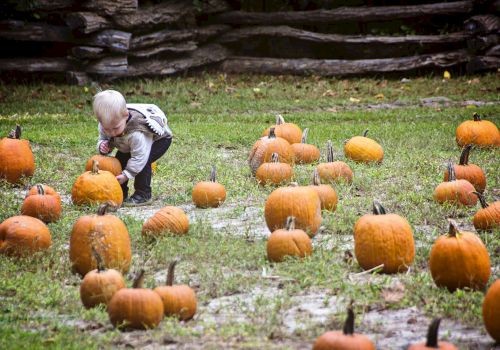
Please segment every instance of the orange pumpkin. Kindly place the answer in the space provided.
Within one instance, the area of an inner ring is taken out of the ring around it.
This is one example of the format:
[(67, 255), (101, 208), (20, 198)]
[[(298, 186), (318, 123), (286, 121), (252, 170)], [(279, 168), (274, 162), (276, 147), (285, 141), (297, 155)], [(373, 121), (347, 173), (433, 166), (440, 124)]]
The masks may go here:
[(48, 249), (51, 245), (51, 235), (47, 226), (40, 220), (34, 217), (21, 215), (22, 216), (15, 216), (7, 219), (0, 224), (0, 254), (4, 254), (12, 256), (26, 256), (36, 252)]
[(500, 132), (495, 124), (489, 121), (483, 120), (481, 118), (477, 113), (474, 113), (473, 120), (468, 120), (461, 123), (456, 130), (456, 142), (461, 147), (472, 144), (482, 147), (489, 147), (500, 146)]
[(295, 143), (291, 144), (292, 149), (294, 153), (295, 162), (299, 164), (307, 164), (315, 162), (320, 159), (320, 151), (316, 146), (311, 144), (307, 144), (307, 139), (309, 128), (304, 129), (300, 143)]
[(483, 302), (482, 311), (484, 324), (487, 331), (493, 339), (495, 339), (497, 343), (500, 343), (500, 283), (500, 279), (497, 279), (490, 287), (487, 292)]
[(107, 202), (112, 202), (117, 206), (121, 206), (123, 199), (123, 192), (119, 183), (115, 175), (108, 171), (103, 170), (99, 170), (99, 163), (94, 160), (92, 170), (84, 173), (77, 178), (72, 188), (72, 200), (75, 205), (88, 205)]
[(429, 327), (427, 335), (427, 341), (424, 343), (414, 344), (409, 346), (407, 350), (430, 350), (434, 349), (449, 350), (459, 350), (452, 343), (438, 341), (438, 332), (441, 319), (437, 318), (432, 321)]
[(118, 271), (113, 269), (106, 269), (100, 256), (92, 246), (92, 251), (97, 263), (97, 269), (91, 271), (86, 274), (80, 286), (80, 295), (83, 305), (88, 309), (102, 304), (107, 306), (107, 305), (117, 291), (126, 287), (122, 274)]
[(357, 261), (364, 270), (368, 270), (374, 268), (383, 264), (382, 271), (385, 273), (395, 273), (407, 270), (413, 262), (415, 254), (415, 248), (412, 230), (406, 219), (396, 214), (386, 214), (386, 211), (378, 201), (373, 201), (373, 215), (364, 215), (357, 221), (354, 227), (354, 232), (355, 254)]
[(189, 219), (182, 209), (172, 206), (166, 206), (158, 211), (151, 217), (145, 221), (142, 227), (142, 235), (147, 238), (155, 237), (157, 238), (162, 236), (167, 233), (171, 233), (177, 235), (183, 235), (187, 233), (189, 229)]
[(473, 233), (459, 230), (454, 221), (450, 220), (449, 233), (439, 237), (431, 248), (429, 265), (432, 277), (438, 287), (446, 287), (449, 291), (454, 291), (459, 288), (483, 289), (486, 285), (490, 276), (490, 259), (486, 248), (480, 238)]
[(474, 192), (478, 197), (481, 204), (482, 208), (477, 211), (473, 218), (473, 223), (476, 230), (481, 231), (481, 230), (488, 231), (498, 227), (500, 227), (500, 201), (495, 201), (493, 204), (489, 205), (482, 194), (478, 192)]
[(317, 165), (317, 169), (319, 173), (321, 180), (329, 182), (334, 182), (343, 180), (351, 184), (353, 176), (353, 173), (350, 167), (345, 162), (341, 161), (334, 161), (333, 153), (333, 149), (331, 140), (328, 140), (327, 147), (327, 163), (321, 163)]
[(348, 309), (348, 316), (346, 320), (342, 331), (329, 331), (318, 337), (313, 346), (313, 350), (376, 350), (374, 343), (367, 337), (365, 335), (354, 333), (354, 313), (351, 306)]
[(22, 205), (21, 210), (22, 215), (26, 215), (38, 218), (46, 223), (57, 221), (60, 218), (62, 209), (61, 204), (61, 199), (58, 193), (53, 188), (39, 184), (30, 189), (25, 198)]
[[(476, 190), (483, 193), (486, 186), (486, 177), (482, 169), (478, 165), (468, 163), (469, 155), (472, 145), (467, 145), (463, 150), (460, 159), (459, 164), (454, 166), (455, 173), (456, 179), (463, 179), (468, 181), (474, 186)], [(449, 176), (447, 168), (444, 175), (444, 182), (448, 181)]]
[(116, 327), (122, 329), (149, 329), (156, 328), (164, 317), (163, 303), (159, 295), (150, 289), (142, 288), (144, 276), (144, 270), (141, 270), (138, 276), (135, 280), (132, 288), (125, 288), (121, 289), (114, 294), (108, 305), (108, 313), (111, 323)]
[(270, 131), (274, 126), (276, 136), (287, 140), (290, 144), (299, 143), (301, 142), (302, 134), (300, 127), (293, 123), (286, 123), (282, 115), (277, 115), (276, 120), (276, 124), (272, 127), (266, 129), (262, 134), (262, 136), (270, 136)]
[(170, 316), (175, 316), (184, 321), (191, 319), (196, 312), (197, 306), (197, 300), (195, 292), (187, 285), (173, 285), (174, 277), (174, 270), (178, 260), (175, 260), (169, 264), (166, 282), (166, 285), (155, 288), (154, 291), (160, 296), (163, 303), (164, 311), (165, 315)]
[(338, 203), (338, 198), (336, 193), (332, 186), (325, 184), (321, 184), (321, 181), (317, 167), (316, 169), (315, 167), (313, 177), (313, 185), (310, 187), (317, 192), (321, 202), (321, 210), (335, 211)]
[(92, 170), (93, 161), (96, 160), (99, 165), (99, 169), (111, 172), (112, 174), (116, 176), (121, 174), (123, 170), (120, 161), (116, 158), (111, 156), (99, 155), (94, 155), (87, 161), (85, 169), (87, 172)]
[(269, 260), (273, 262), (282, 262), (286, 256), (295, 256), (300, 258), (312, 255), (312, 242), (308, 235), (302, 230), (295, 228), (295, 218), (291, 216), (287, 218), (285, 229), (280, 229), (273, 231), (267, 242), (267, 255)]
[(448, 182), (443, 182), (437, 186), (433, 194), (434, 200), (441, 204), (448, 203), (459, 206), (475, 206), (477, 202), (477, 198), (474, 194), (475, 188), (469, 181), (461, 179), (457, 180), (455, 175), (455, 171), (451, 161), (448, 165)]
[(277, 137), (274, 131), (274, 128), (271, 128), (269, 135), (256, 141), (251, 150), (248, 160), (249, 166), (254, 176), (258, 168), (262, 163), (270, 161), (273, 153), (277, 153), (281, 162), (289, 164), (293, 164), (294, 160), (294, 154), (289, 142), (283, 138)]
[(356, 136), (347, 141), (344, 146), (344, 152), (347, 157), (355, 161), (367, 163), (372, 162), (382, 162), (384, 155), (382, 147), (375, 141), (367, 137), (368, 129), (364, 131), (363, 136)]
[(216, 170), (215, 166), (212, 166), (210, 181), (204, 181), (197, 183), (194, 187), (192, 191), (192, 200), (196, 207), (201, 208), (218, 207), (225, 201), (226, 197), (226, 191), (224, 186), (216, 181)]
[(73, 266), (73, 270), (83, 276), (98, 266), (93, 258), (91, 247), (94, 246), (104, 261), (104, 265), (108, 268), (114, 268), (122, 272), (127, 272), (131, 261), (131, 249), (130, 240), (127, 228), (123, 222), (117, 217), (106, 213), (110, 206), (108, 202), (99, 207), (97, 215), (88, 215), (80, 217), (73, 226), (71, 234), (69, 250), (70, 258)]
[(28, 140), (20, 139), (21, 135), (21, 128), (18, 124), (15, 130), (12, 130), (7, 137), (0, 140), (0, 178), (5, 178), (10, 183), (15, 184), (19, 183), (22, 177), (29, 177), (33, 176), (35, 169), (35, 160)]
[(266, 162), (260, 165), (255, 175), (257, 180), (259, 184), (266, 185), (279, 185), (286, 182), (289, 182), (293, 176), (293, 171), (292, 167), (288, 163), (279, 163), (279, 156), (276, 152), (272, 154), (271, 162)]
[(278, 188), (271, 193), (266, 201), (265, 208), (265, 218), (267, 226), (271, 232), (285, 227), (287, 217), (292, 216), (296, 218), (296, 227), (305, 231), (311, 236), (315, 235), (319, 228), (322, 220), (321, 213), (321, 203), (318, 194), (314, 190), (309, 187), (303, 186), (298, 186), (297, 183), (292, 183), (291, 186)]

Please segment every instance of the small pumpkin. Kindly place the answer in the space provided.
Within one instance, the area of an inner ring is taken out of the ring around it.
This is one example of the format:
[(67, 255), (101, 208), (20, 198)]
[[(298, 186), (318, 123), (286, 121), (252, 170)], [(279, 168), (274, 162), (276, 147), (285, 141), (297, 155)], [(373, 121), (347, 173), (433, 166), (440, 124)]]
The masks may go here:
[(185, 321), (191, 319), (196, 312), (197, 306), (197, 299), (194, 290), (187, 285), (173, 285), (174, 279), (174, 269), (179, 260), (175, 260), (169, 264), (166, 282), (166, 285), (155, 288), (154, 291), (160, 296), (163, 303), (165, 316), (175, 316), (181, 320)]
[(497, 279), (490, 287), (487, 292), (484, 299), (482, 307), (482, 312), (484, 324), (487, 331), (493, 339), (495, 339), (497, 343), (500, 343), (500, 283), (500, 279)]
[(310, 187), (317, 192), (321, 202), (321, 210), (335, 211), (338, 203), (338, 198), (336, 192), (332, 186), (325, 184), (321, 184), (321, 181), (318, 169), (316, 167), (313, 174), (313, 183)]
[(476, 230), (481, 231), (481, 230), (488, 231), (500, 227), (500, 201), (496, 201), (490, 205), (486, 201), (484, 195), (478, 192), (474, 192), (477, 196), (481, 204), (482, 208), (477, 211), (473, 218), (473, 223)]
[(87, 161), (85, 169), (87, 171), (92, 171), (93, 161), (96, 160), (99, 165), (99, 169), (111, 172), (112, 174), (116, 176), (121, 174), (123, 170), (120, 161), (116, 158), (111, 156), (99, 155), (94, 155)]
[(384, 155), (383, 149), (377, 142), (370, 138), (366, 137), (369, 130), (368, 129), (364, 131), (363, 136), (356, 136), (347, 141), (344, 146), (344, 152), (347, 157), (355, 161), (367, 163), (372, 162), (382, 162)]
[(279, 156), (277, 153), (273, 153), (270, 162), (266, 162), (260, 165), (255, 175), (257, 180), (259, 184), (266, 185), (279, 185), (290, 181), (293, 176), (293, 171), (292, 167), (288, 164), (279, 162)]
[[(468, 181), (474, 186), (476, 190), (482, 193), (486, 187), (486, 178), (485, 174), (482, 169), (478, 166), (472, 163), (468, 163), (469, 155), (472, 145), (467, 145), (463, 150), (460, 159), (459, 164), (454, 166), (455, 173), (456, 179), (463, 179)], [(448, 181), (449, 175), (447, 168), (444, 175), (444, 182)]]
[(448, 182), (443, 182), (436, 187), (433, 196), (434, 200), (441, 204), (448, 203), (459, 206), (475, 206), (477, 202), (477, 198), (474, 194), (475, 188), (469, 181), (462, 179), (456, 180), (455, 171), (451, 161), (448, 165)]
[(92, 252), (97, 264), (97, 269), (88, 272), (84, 277), (80, 286), (80, 294), (81, 300), (85, 308), (89, 309), (102, 304), (107, 306), (107, 305), (117, 291), (126, 287), (122, 274), (118, 271), (113, 269), (106, 269), (102, 260), (98, 252), (92, 246)]
[(303, 230), (295, 228), (295, 217), (289, 216), (286, 222), (286, 228), (275, 230), (270, 236), (267, 242), (267, 247), (266, 245), (268, 259), (273, 262), (282, 262), (286, 256), (295, 256), (300, 258), (312, 255), (312, 242), (310, 238)]
[(0, 254), (4, 254), (12, 256), (26, 256), (36, 252), (48, 249), (51, 245), (51, 235), (47, 225), (40, 220), (30, 216), (21, 215), (19, 216), (14, 216), (7, 219), (0, 224)]
[(134, 281), (132, 288), (122, 288), (115, 293), (108, 305), (108, 313), (111, 323), (116, 327), (122, 329), (152, 329), (157, 327), (163, 318), (164, 314), (163, 303), (159, 295), (150, 289), (142, 288), (144, 277), (144, 270), (141, 270)]
[(437, 318), (432, 321), (428, 329), (427, 338), (425, 343), (414, 344), (409, 346), (407, 350), (430, 350), (434, 349), (449, 350), (459, 350), (451, 343), (438, 341), (438, 335), (439, 327), (441, 319)]
[(189, 219), (182, 209), (172, 206), (166, 206), (158, 211), (151, 217), (145, 221), (142, 227), (142, 233), (143, 237), (150, 238), (155, 237), (157, 238), (162, 236), (167, 233), (171, 233), (177, 235), (183, 235), (187, 233), (189, 229)]
[(127, 228), (123, 222), (117, 217), (106, 212), (112, 207), (109, 203), (105, 203), (98, 208), (97, 215), (88, 215), (80, 217), (74, 224), (71, 232), (69, 252), (73, 270), (83, 276), (97, 267), (95, 260), (92, 254), (92, 246), (95, 246), (102, 258), (106, 267), (117, 269), (123, 273), (128, 271), (131, 260), (131, 247), (129, 235)]
[(29, 177), (33, 176), (35, 169), (35, 160), (28, 140), (20, 139), (21, 135), (21, 128), (18, 124), (15, 129), (10, 132), (7, 137), (0, 140), (0, 178), (5, 178), (9, 183), (16, 184), (20, 183), (22, 177)]
[(313, 346), (313, 350), (376, 350), (374, 343), (365, 335), (354, 333), (354, 320), (355, 316), (351, 306), (348, 309), (348, 314), (342, 331), (328, 331), (317, 338)]
[(461, 123), (456, 130), (456, 141), (459, 146), (463, 147), (471, 144), (483, 147), (489, 147), (500, 146), (500, 132), (495, 124), (486, 120), (482, 120), (479, 114), (474, 113), (473, 120), (468, 120)]
[(107, 202), (112, 202), (117, 206), (121, 206), (123, 199), (123, 191), (115, 175), (108, 171), (103, 170), (99, 170), (99, 162), (94, 159), (91, 171), (87, 171), (78, 177), (72, 187), (72, 200), (75, 205), (88, 205)]
[(192, 199), (194, 204), (199, 208), (207, 208), (212, 207), (212, 208), (220, 206), (224, 202), (226, 198), (226, 191), (224, 186), (216, 181), (216, 170), (215, 166), (212, 166), (210, 181), (204, 181), (197, 183), (194, 187), (192, 191)]
[(277, 115), (276, 120), (276, 125), (268, 128), (262, 133), (262, 136), (269, 136), (271, 128), (274, 128), (276, 136), (283, 138), (289, 142), (290, 144), (299, 143), (301, 142), (302, 134), (300, 127), (293, 123), (289, 123), (285, 121), (282, 115)]
[(327, 162), (318, 164), (316, 168), (318, 170), (319, 174), (321, 180), (328, 182), (346, 181), (347, 183), (351, 183), (353, 178), (353, 172), (349, 166), (349, 165), (342, 161), (334, 161), (332, 142), (328, 139), (327, 146)]
[(382, 270), (385, 273), (394, 273), (406, 271), (413, 262), (415, 254), (415, 248), (413, 235), (411, 227), (406, 219), (396, 214), (387, 214), (384, 208), (378, 201), (373, 201), (373, 214), (364, 215), (355, 223), (354, 230), (355, 256), (359, 264), (365, 271), (384, 264)]
[(291, 183), (290, 186), (278, 188), (272, 192), (266, 200), (265, 209), (265, 218), (267, 226), (271, 232), (285, 227), (287, 217), (292, 216), (296, 218), (296, 227), (305, 231), (311, 236), (315, 235), (319, 228), (322, 220), (321, 213), (321, 203), (318, 194), (314, 190), (309, 187), (304, 186), (300, 186), (296, 183)]
[(309, 129), (305, 128), (302, 134), (301, 143), (295, 143), (291, 144), (292, 149), (294, 153), (295, 162), (299, 164), (309, 164), (318, 161), (320, 158), (320, 151), (316, 146), (311, 144), (307, 144), (307, 138)]
[(263, 137), (255, 142), (250, 152), (248, 159), (248, 163), (252, 172), (252, 175), (255, 175), (258, 168), (261, 164), (270, 161), (273, 153), (277, 153), (281, 162), (293, 165), (294, 159), (294, 154), (289, 142), (283, 138), (276, 136), (273, 126), (270, 130), (269, 136)]
[(469, 288), (481, 290), (485, 287), (490, 276), (490, 259), (486, 248), (480, 238), (473, 233), (459, 230), (456, 224), (453, 220), (449, 220), (449, 230), (448, 234), (442, 235), (435, 241), (431, 249), (429, 262), (431, 274), (434, 281), (438, 287), (445, 287), (452, 292), (459, 288)]
[(39, 184), (32, 187), (28, 192), (23, 202), (21, 209), (21, 214), (35, 217), (47, 223), (56, 221), (60, 218), (62, 210), (61, 203), (61, 199), (58, 193), (54, 189), (49, 186)]

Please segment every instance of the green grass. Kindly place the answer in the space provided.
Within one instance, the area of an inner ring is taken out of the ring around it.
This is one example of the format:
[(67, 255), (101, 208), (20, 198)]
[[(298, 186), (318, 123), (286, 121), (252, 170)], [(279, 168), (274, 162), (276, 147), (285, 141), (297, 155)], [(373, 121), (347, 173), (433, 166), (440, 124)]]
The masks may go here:
[[(75, 219), (94, 210), (64, 204), (62, 220), (49, 225), (54, 243), (48, 252), (21, 259), (0, 256), (0, 348), (71, 348), (86, 349), (164, 344), (171, 338), (180, 344), (205, 344), (207, 348), (289, 348), (308, 347), (319, 334), (328, 329), (341, 327), (344, 312), (334, 313), (331, 323), (319, 325), (306, 322), (290, 336), (285, 333), (285, 314), (302, 295), (320, 292), (327, 298), (336, 297), (342, 307), (354, 298), (358, 315), (376, 308), (400, 309), (416, 306), (430, 317), (437, 315), (464, 323), (484, 332), (481, 315), (483, 291), (459, 291), (454, 294), (435, 287), (428, 269), (428, 259), (432, 242), (447, 230), (446, 218), (452, 217), (463, 227), (471, 229), (471, 218), (477, 208), (456, 209), (437, 205), (432, 199), (433, 190), (442, 180), (445, 163), (450, 159), (458, 161), (460, 151), (454, 140), (455, 128), (474, 112), (490, 116), (490, 120), (500, 125), (498, 75), (492, 74), (473, 78), (462, 77), (446, 81), (436, 77), (413, 78), (410, 82), (369, 79), (346, 80), (315, 78), (204, 75), (198, 78), (143, 80), (101, 86), (122, 91), (129, 102), (152, 102), (166, 110), (175, 138), (172, 147), (158, 163), (158, 173), (153, 179), (153, 196), (160, 205), (182, 205), (190, 202), (192, 185), (208, 178), (212, 164), (217, 165), (219, 182), (224, 184), (228, 193), (226, 206), (235, 208), (224, 215), (237, 219), (247, 207), (264, 208), (265, 199), (272, 189), (259, 187), (251, 176), (245, 160), (252, 144), (279, 113), (302, 128), (310, 127), (308, 142), (319, 146), (323, 154), (327, 140), (332, 140), (336, 158), (344, 160), (342, 141), (369, 129), (369, 135), (382, 145), (386, 155), (381, 165), (367, 165), (348, 162), (355, 174), (353, 185), (334, 185), (340, 200), (336, 213), (323, 213), (325, 231), (316, 239), (314, 255), (302, 261), (292, 259), (272, 266), (265, 258), (265, 240), (249, 233), (245, 236), (214, 230), (208, 221), (191, 222), (189, 235), (182, 237), (166, 237), (151, 245), (143, 241), (140, 233), (142, 221), (131, 215), (121, 215), (131, 234), (133, 254), (132, 266), (128, 278), (142, 266), (147, 270), (146, 287), (152, 287), (163, 281), (168, 262), (178, 255), (182, 260), (177, 271), (177, 283), (187, 283), (196, 289), (202, 315), (187, 323), (165, 318), (158, 329), (146, 332), (121, 333), (111, 327), (104, 309), (84, 310), (79, 299), (79, 278), (71, 273), (68, 250), (69, 235)], [(17, 122), (23, 126), (23, 138), (30, 139), (38, 169), (28, 184), (47, 183), (67, 196), (77, 176), (83, 172), (86, 160), (95, 152), (97, 124), (91, 112), (91, 103), (95, 88), (47, 84), (16, 85), (4, 82), (0, 84), (0, 135), (4, 137)], [(359, 217), (369, 212), (374, 199), (380, 200), (388, 211), (406, 217), (412, 226), (417, 244), (415, 261), (409, 274), (394, 276), (369, 275), (360, 280), (351, 276), (362, 271), (356, 262), (344, 259), (346, 249), (351, 249), (353, 225)], [(470, 162), (481, 166), (489, 178), (486, 193), (488, 201), (500, 200), (500, 150), (472, 150)], [(18, 213), (27, 185), (15, 188), (2, 181), (0, 185), (0, 222)], [(233, 315), (223, 316), (231, 307), (223, 306), (212, 323), (207, 310), (211, 300), (239, 295), (254, 295), (254, 300), (243, 299)], [(493, 268), (490, 284), (499, 277), (500, 241), (498, 231), (480, 234), (489, 251)], [(396, 281), (404, 284), (405, 294), (395, 303), (386, 302), (381, 293)], [(296, 166), (294, 179), (303, 184), (309, 184), (313, 166)], [(420, 99), (445, 95), (451, 102), (440, 106), (423, 106)], [(461, 103), (468, 100), (495, 102), (470, 108)], [(396, 102), (397, 108), (379, 109), (368, 105)], [(263, 268), (281, 279), (262, 279)], [(361, 315), (357, 321), (361, 331), (371, 331), (364, 328)], [(263, 216), (249, 225), (262, 225)], [(232, 320), (238, 315), (244, 318), (239, 321)]]

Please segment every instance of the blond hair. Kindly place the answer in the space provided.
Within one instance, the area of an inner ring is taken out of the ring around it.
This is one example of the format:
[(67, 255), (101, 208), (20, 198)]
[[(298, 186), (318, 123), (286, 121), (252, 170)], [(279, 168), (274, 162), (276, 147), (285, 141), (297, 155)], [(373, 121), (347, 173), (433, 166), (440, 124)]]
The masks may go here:
[(117, 91), (113, 90), (105, 90), (98, 93), (94, 96), (93, 103), (93, 110), (95, 115), (99, 121), (103, 124), (107, 124), (118, 119), (123, 117), (123, 115), (127, 113), (126, 103), (125, 99), (121, 93)]

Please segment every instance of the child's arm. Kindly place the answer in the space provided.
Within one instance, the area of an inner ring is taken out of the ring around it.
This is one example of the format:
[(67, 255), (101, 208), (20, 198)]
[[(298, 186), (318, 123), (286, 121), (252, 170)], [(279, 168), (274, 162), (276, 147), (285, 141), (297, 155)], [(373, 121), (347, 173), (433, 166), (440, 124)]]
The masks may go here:
[(131, 158), (128, 161), (123, 173), (128, 179), (134, 178), (138, 173), (142, 171), (144, 167), (147, 163), (153, 142), (153, 135), (147, 135), (141, 132), (135, 132), (130, 135), (129, 142)]
[(97, 145), (97, 152), (100, 154), (104, 155), (108, 154), (113, 150), (109, 147), (109, 143), (110, 137), (105, 134), (100, 123), (99, 122), (98, 127), (99, 135)]

